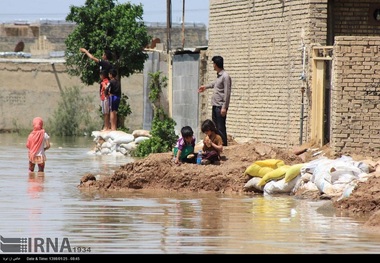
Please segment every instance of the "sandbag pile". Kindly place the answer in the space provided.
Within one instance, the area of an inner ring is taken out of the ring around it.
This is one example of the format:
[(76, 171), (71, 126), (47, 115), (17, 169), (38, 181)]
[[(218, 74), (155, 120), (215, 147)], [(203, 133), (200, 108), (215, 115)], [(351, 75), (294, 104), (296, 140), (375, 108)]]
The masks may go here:
[(96, 144), (93, 150), (95, 154), (102, 155), (106, 155), (111, 154), (120, 153), (124, 155), (129, 155), (132, 150), (136, 148), (139, 143), (150, 138), (151, 136), (149, 131), (145, 130), (134, 130), (131, 134), (121, 131), (93, 131), (91, 135), (93, 137)]
[(367, 180), (369, 175), (370, 169), (369, 165), (363, 162), (358, 162), (347, 156), (343, 156), (337, 159), (333, 160), (323, 157), (307, 163), (302, 163), (291, 165), (286, 165), (283, 160), (275, 159), (270, 159), (257, 161), (246, 168), (244, 174), (253, 177), (245, 184), (244, 189), (262, 192), (265, 195), (272, 195), (278, 193), (294, 193), (299, 190), (309, 191), (314, 190), (332, 196), (340, 196), (339, 198), (348, 197), (358, 182)]

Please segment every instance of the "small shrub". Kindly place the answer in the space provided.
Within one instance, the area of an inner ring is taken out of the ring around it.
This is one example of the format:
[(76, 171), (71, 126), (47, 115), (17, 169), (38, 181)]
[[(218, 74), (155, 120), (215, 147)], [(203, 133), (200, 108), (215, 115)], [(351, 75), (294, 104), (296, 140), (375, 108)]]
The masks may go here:
[(174, 144), (178, 138), (175, 133), (174, 128), (176, 124), (174, 120), (168, 117), (166, 113), (162, 109), (158, 109), (153, 119), (152, 124), (152, 128), (151, 133), (152, 137), (149, 139), (141, 142), (135, 150), (131, 154), (132, 156), (139, 157), (144, 157), (152, 153), (159, 153), (171, 151)]
[(90, 96), (84, 97), (81, 93), (80, 88), (76, 86), (70, 88), (66, 88), (61, 95), (61, 101), (58, 102), (58, 106), (52, 115), (53, 117), (48, 119), (47, 123), (47, 127), (49, 127), (49, 132), (51, 135), (62, 136), (75, 136), (87, 134), (91, 134), (91, 132), (97, 128), (100, 124), (92, 118), (90, 112), (94, 110), (93, 104), (93, 100)]
[(140, 143), (137, 147), (131, 154), (132, 156), (139, 157), (144, 157), (152, 153), (159, 153), (171, 151), (172, 148), (178, 138), (174, 130), (176, 122), (166, 114), (160, 104), (160, 95), (162, 92), (162, 88), (167, 87), (167, 77), (161, 77), (161, 72), (158, 72), (152, 73), (148, 73), (151, 78), (150, 83), (150, 89), (149, 98), (152, 104), (154, 112), (154, 116), (152, 122), (151, 138)]

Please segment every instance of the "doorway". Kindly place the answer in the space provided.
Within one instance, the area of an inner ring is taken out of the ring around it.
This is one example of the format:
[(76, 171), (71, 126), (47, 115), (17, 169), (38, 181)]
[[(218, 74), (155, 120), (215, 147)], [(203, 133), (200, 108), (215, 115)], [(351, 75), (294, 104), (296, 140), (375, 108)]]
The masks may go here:
[(332, 64), (333, 46), (315, 46), (312, 50), (312, 59), (313, 63), (312, 72), (312, 82), (311, 89), (312, 93), (311, 114), (311, 140), (320, 147), (330, 142), (330, 129), (331, 107), (331, 72)]

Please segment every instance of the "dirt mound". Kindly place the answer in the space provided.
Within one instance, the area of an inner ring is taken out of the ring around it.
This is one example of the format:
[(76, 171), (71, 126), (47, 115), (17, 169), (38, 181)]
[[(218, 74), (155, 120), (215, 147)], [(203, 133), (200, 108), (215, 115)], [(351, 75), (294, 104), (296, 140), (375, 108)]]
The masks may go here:
[[(245, 192), (244, 185), (251, 178), (243, 173), (247, 167), (257, 160), (274, 159), (283, 160), (285, 164), (290, 165), (311, 161), (321, 155), (328, 157), (331, 151), (326, 146), (322, 149), (312, 150), (299, 149), (290, 151), (286, 151), (254, 141), (239, 143), (234, 142), (225, 147), (219, 164), (203, 165), (190, 164), (186, 163), (176, 165), (172, 160), (172, 153), (164, 153), (152, 154), (145, 158), (121, 166), (114, 174), (96, 179), (96, 175), (88, 174), (83, 176), (78, 187), (82, 189), (101, 191), (127, 191), (133, 189), (162, 189), (170, 191), (190, 192), (231, 192), (240, 193)], [(380, 210), (380, 176), (373, 175), (365, 182), (359, 183), (348, 198), (338, 201), (325, 195), (321, 195), (318, 191), (311, 193), (296, 193), (294, 197), (313, 199), (331, 199), (335, 208), (354, 215), (371, 215)], [(372, 217), (371, 226), (380, 226), (380, 216)], [(250, 194), (256, 194), (253, 190)]]
[(370, 214), (374, 214), (380, 210), (380, 176), (374, 175), (369, 177), (367, 181), (363, 182), (359, 182), (358, 184), (348, 198), (347, 198), (334, 202), (334, 206), (338, 209), (346, 212), (350, 215), (361, 216)]
[(95, 176), (90, 174), (84, 176), (79, 187), (91, 187), (106, 190), (141, 189), (162, 189), (178, 191), (191, 191), (200, 192), (205, 191), (228, 192), (243, 192), (243, 187), (249, 178), (243, 175), (246, 168), (256, 160), (271, 159), (281, 159), (287, 164), (293, 164), (302, 162), (301, 158), (294, 154), (274, 148), (258, 142), (248, 142), (243, 144), (235, 144), (225, 147), (219, 164), (205, 165), (200, 165), (184, 163), (178, 165), (173, 162), (171, 153), (164, 153), (152, 154), (145, 158), (134, 162), (123, 165), (111, 176), (104, 177), (99, 180), (95, 180)]

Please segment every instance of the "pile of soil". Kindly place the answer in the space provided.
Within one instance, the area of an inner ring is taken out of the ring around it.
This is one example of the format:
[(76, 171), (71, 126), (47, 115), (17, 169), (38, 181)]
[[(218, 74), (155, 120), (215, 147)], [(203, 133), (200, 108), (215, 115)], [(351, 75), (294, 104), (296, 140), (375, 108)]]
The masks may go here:
[[(173, 162), (172, 152), (152, 154), (145, 158), (123, 165), (112, 175), (99, 178), (92, 174), (87, 174), (82, 177), (78, 188), (93, 191), (128, 191), (132, 189), (163, 189), (170, 191), (187, 192), (185, 191), (199, 192), (243, 193), (251, 195), (262, 194), (244, 189), (244, 185), (251, 177), (243, 174), (246, 168), (257, 160), (272, 159), (278, 159), (283, 160), (285, 164), (290, 165), (308, 162), (323, 155), (329, 158), (336, 158), (331, 155), (328, 145), (316, 151), (308, 151), (311, 145), (304, 145), (296, 149), (289, 151), (282, 150), (256, 141), (250, 141), (239, 143), (231, 139), (228, 146), (224, 148), (220, 164), (200, 165), (185, 163), (177, 164)], [(333, 207), (350, 215), (365, 215), (371, 218), (367, 222), (367, 226), (380, 226), (380, 177), (375, 173), (365, 182), (360, 182), (349, 197), (339, 201), (318, 192), (312, 193), (296, 193), (295, 198), (323, 199), (331, 199)]]

